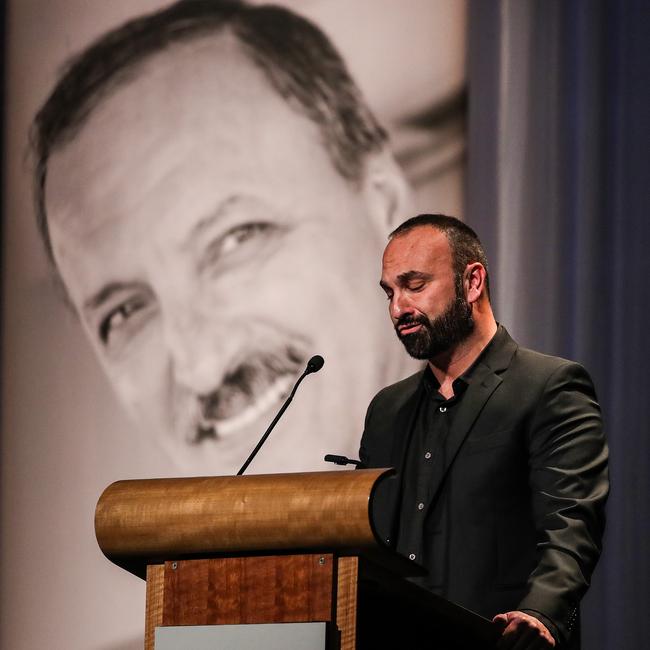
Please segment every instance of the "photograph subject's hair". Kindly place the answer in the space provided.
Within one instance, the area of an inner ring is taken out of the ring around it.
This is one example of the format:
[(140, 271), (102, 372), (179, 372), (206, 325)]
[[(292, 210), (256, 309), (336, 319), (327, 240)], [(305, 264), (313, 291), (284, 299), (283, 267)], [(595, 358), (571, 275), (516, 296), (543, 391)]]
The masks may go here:
[[(194, 39), (227, 33), (234, 35), (246, 56), (260, 69), (274, 90), (296, 110), (310, 119), (319, 129), (323, 145), (339, 173), (351, 182), (359, 182), (364, 172), (366, 155), (382, 149), (388, 137), (365, 103), (343, 60), (326, 35), (311, 22), (286, 9), (271, 5), (253, 6), (239, 0), (182, 0), (162, 10), (136, 18), (105, 34), (67, 63), (60, 79), (36, 116), (32, 125), (30, 139), (35, 162), (34, 177), (34, 196), (38, 225), (49, 259), (54, 262), (47, 220), (45, 189), (48, 160), (52, 154), (72, 141), (97, 106), (119, 87), (137, 77), (142, 65), (157, 54)], [(227, 65), (227, 61), (215, 60), (214, 65)]]

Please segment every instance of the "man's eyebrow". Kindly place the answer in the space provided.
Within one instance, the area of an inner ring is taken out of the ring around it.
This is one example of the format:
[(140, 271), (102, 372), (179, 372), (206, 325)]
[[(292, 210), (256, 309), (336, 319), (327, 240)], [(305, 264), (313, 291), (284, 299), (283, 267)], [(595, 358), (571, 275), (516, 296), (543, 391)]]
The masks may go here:
[(132, 282), (125, 282), (115, 281), (104, 285), (101, 289), (84, 301), (83, 306), (84, 311), (89, 310), (95, 310), (100, 307), (109, 300), (113, 296), (118, 293), (130, 292), (136, 290), (142, 290), (146, 286), (141, 282), (136, 281)]

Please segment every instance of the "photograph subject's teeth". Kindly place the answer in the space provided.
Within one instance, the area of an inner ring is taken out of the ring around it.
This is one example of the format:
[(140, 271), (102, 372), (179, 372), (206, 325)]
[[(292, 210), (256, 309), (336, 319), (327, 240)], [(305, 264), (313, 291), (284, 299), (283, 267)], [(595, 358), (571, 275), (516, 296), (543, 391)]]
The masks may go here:
[(230, 418), (224, 419), (212, 420), (219, 436), (226, 436), (236, 432), (243, 428), (253, 423), (265, 412), (275, 404), (288, 392), (292, 385), (294, 378), (290, 375), (284, 375), (276, 379), (253, 403), (238, 414)]

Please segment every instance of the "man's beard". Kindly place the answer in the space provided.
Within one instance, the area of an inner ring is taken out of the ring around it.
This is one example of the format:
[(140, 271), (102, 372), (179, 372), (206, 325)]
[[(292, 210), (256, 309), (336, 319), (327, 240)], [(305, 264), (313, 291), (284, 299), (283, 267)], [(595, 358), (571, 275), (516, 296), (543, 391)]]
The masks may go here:
[[(400, 318), (395, 326), (397, 334), (409, 355), (416, 359), (423, 360), (432, 359), (449, 350), (455, 345), (467, 339), (474, 329), (474, 324), (471, 305), (466, 301), (462, 293), (457, 290), (456, 294), (443, 313), (432, 320), (423, 315), (406, 315)], [(416, 323), (421, 325), (420, 329), (413, 333), (403, 335), (399, 333), (398, 327)]]

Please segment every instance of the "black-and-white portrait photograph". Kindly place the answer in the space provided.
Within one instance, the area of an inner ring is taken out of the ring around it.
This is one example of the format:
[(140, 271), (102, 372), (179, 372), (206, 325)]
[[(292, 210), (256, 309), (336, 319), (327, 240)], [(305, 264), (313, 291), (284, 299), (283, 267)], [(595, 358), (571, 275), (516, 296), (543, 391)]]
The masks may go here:
[[(133, 650), (143, 647), (146, 582), (112, 565), (98, 548), (94, 526), (95, 506), (104, 489), (116, 480), (233, 475), (241, 468), (316, 354), (325, 360), (317, 374), (309, 375), (245, 473), (262, 474), (350, 470), (324, 461), (327, 453), (358, 459), (372, 400), (381, 390), (425, 369), (434, 355), (409, 350), (400, 329), (428, 322), (402, 320), (393, 295), (414, 274), (390, 266), (405, 237), (399, 225), (418, 214), (452, 215), (473, 228), (484, 244), (485, 290), (498, 325), (526, 348), (578, 362), (592, 377), (604, 425), (587, 476), (599, 476), (600, 496), (584, 522), (586, 541), (565, 547), (547, 530), (568, 527), (579, 497), (532, 533), (531, 556), (556, 544), (583, 572), (574, 607), (582, 629), (572, 637), (541, 611), (544, 640), (559, 648), (611, 650), (639, 647), (632, 624), (648, 602), (648, 568), (640, 547), (648, 531), (648, 417), (640, 357), (649, 361), (642, 314), (648, 228), (642, 215), (648, 92), (641, 89), (650, 69), (648, 49), (637, 44), (648, 13), (641, 3), (437, 0), (4, 0), (3, 183), (1, 613), (0, 646), (17, 650), (45, 647), (87, 650)], [(528, 402), (526, 370), (511, 408)], [(605, 519), (607, 443), (613, 489)], [(444, 338), (459, 324), (459, 312), (446, 311)], [(453, 294), (465, 306), (461, 272)], [(529, 489), (536, 490), (530, 442)], [(530, 518), (544, 521), (533, 497)], [(470, 313), (468, 331), (483, 321)], [(572, 488), (586, 479), (576, 472)]]
[[(419, 364), (405, 357), (386, 317), (385, 299), (378, 286), (381, 254), (388, 233), (408, 214), (434, 203), (442, 210), (460, 215), (463, 205), (466, 109), (465, 40), (467, 7), (464, 2), (319, 1), (266, 4), (221, 0), (102, 2), (9, 3), (9, 151), (18, 164), (10, 168), (9, 264), (16, 283), (6, 296), (12, 310), (25, 311), (11, 349), (26, 345), (34, 362), (21, 358), (25, 395), (39, 393), (39, 406), (9, 407), (15, 425), (4, 448), (28, 449), (31, 435), (54, 446), (42, 459), (33, 459), (31, 472), (41, 476), (29, 497), (48, 500), (66, 529), (48, 540), (62, 575), (40, 587), (48, 614), (28, 633), (33, 648), (48, 638), (55, 647), (139, 647), (144, 603), (142, 586), (104, 566), (92, 535), (92, 507), (104, 487), (115, 479), (136, 477), (234, 474), (243, 464), (313, 354), (323, 355), (325, 368), (307, 382), (247, 472), (264, 473), (334, 469), (322, 460), (327, 452), (356, 457), (367, 403), (380, 388), (416, 370)], [(22, 510), (28, 522), (8, 538), (9, 548), (36, 543), (51, 526)], [(71, 608), (93, 625), (59, 627), (53, 621), (68, 618)], [(24, 625), (14, 615), (6, 639), (24, 639)], [(119, 595), (113, 584), (130, 583)], [(13, 610), (24, 606), (18, 593)], [(14, 490), (27, 478), (15, 477)]]

